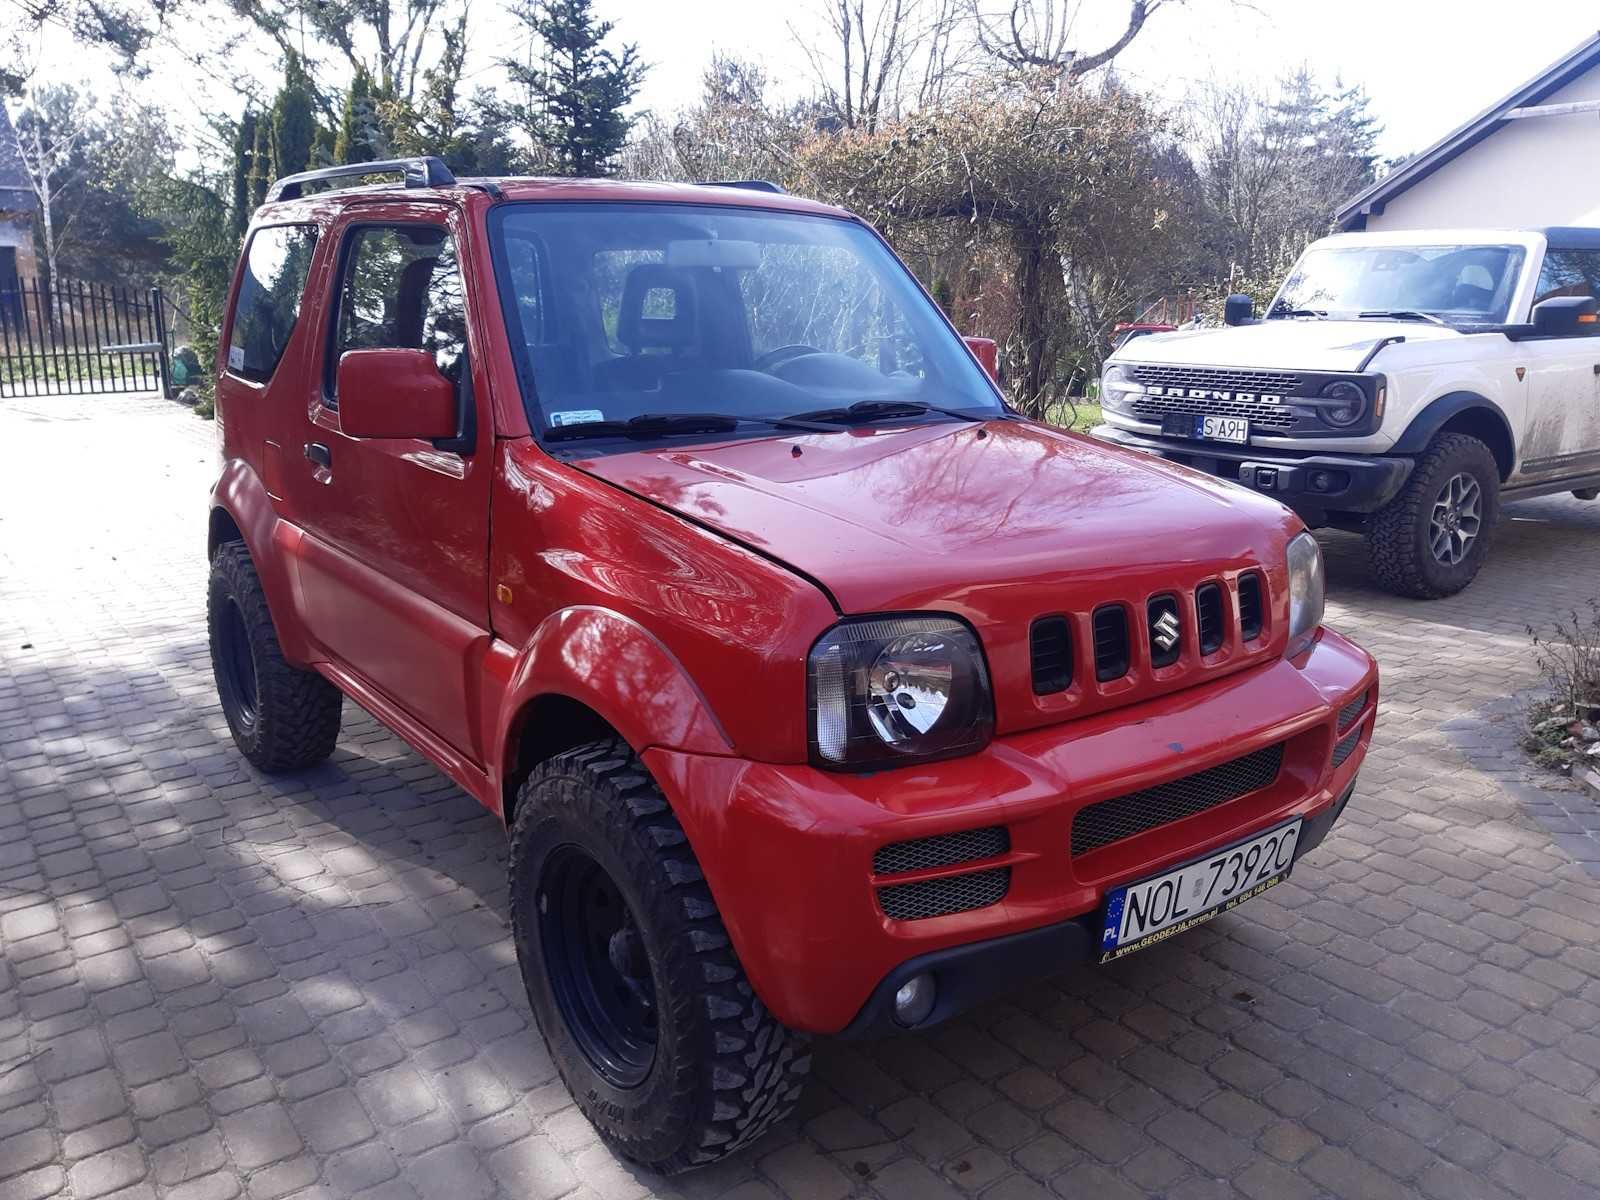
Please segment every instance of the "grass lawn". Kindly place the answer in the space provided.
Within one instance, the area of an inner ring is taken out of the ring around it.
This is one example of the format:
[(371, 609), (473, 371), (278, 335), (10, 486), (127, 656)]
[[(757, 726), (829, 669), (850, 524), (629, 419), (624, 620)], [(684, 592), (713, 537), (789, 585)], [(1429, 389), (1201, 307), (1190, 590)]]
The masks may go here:
[(1101, 421), (1101, 410), (1098, 404), (1091, 400), (1080, 398), (1069, 403), (1064, 401), (1052, 407), (1046, 414), (1045, 419), (1047, 423), (1063, 428), (1079, 432), (1086, 432)]

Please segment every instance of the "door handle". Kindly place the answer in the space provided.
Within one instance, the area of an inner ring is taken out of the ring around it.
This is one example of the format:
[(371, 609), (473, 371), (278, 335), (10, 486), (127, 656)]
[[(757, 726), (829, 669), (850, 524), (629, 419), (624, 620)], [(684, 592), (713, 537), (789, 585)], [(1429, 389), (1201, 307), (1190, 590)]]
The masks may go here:
[(325, 469), (331, 470), (332, 460), (331, 450), (324, 444), (317, 442), (311, 442), (304, 445), (304, 456), (312, 463)]

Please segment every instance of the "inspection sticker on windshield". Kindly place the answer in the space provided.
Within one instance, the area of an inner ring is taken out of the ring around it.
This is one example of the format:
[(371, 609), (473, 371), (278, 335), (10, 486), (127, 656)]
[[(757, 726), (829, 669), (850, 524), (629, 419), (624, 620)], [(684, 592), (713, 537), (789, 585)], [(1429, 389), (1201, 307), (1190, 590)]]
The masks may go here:
[(552, 426), (559, 427), (600, 421), (604, 420), (603, 411), (594, 409), (567, 410), (550, 413), (550, 422)]
[(1298, 818), (1265, 833), (1159, 876), (1117, 889), (1109, 895), (1102, 929), (1101, 962), (1109, 962), (1193, 927), (1258, 895), (1288, 877), (1302, 822)]

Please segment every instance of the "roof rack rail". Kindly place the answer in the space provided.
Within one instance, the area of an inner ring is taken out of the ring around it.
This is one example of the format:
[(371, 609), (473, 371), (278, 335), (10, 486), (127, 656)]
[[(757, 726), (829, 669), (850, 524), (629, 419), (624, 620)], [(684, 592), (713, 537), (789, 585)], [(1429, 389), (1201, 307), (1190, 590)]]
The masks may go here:
[(735, 188), (779, 194), (787, 194), (786, 189), (779, 185), (770, 181), (757, 179), (746, 179), (744, 180), (727, 180), (699, 181), (698, 186)]
[(379, 174), (402, 174), (405, 188), (449, 186), (456, 183), (455, 178), (442, 159), (435, 156), (421, 156), (410, 158), (354, 163), (318, 169), (289, 175), (276, 180), (269, 188), (266, 197), (268, 203), (299, 198), (306, 183)]

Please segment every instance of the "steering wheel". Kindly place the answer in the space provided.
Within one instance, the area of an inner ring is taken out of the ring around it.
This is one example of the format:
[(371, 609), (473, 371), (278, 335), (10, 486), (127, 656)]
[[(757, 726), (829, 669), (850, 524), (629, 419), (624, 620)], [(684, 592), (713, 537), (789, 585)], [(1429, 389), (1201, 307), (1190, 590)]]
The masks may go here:
[(823, 353), (815, 347), (803, 344), (788, 344), (768, 351), (758, 357), (753, 364), (755, 369), (761, 371), (769, 371), (774, 367), (802, 355)]

